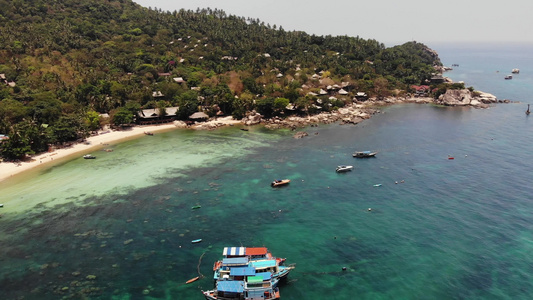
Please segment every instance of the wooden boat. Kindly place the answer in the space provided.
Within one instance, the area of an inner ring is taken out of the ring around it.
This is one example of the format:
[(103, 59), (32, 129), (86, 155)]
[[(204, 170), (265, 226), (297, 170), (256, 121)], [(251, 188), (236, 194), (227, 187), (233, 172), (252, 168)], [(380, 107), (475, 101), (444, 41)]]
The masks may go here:
[(353, 157), (359, 158), (363, 158), (374, 157), (377, 153), (378, 152), (364, 151), (353, 152)]
[(254, 269), (258, 273), (269, 272), (273, 280), (275, 279), (274, 286), (277, 285), (277, 281), (287, 278), (288, 275), (294, 267), (293, 265), (287, 266), (284, 265), (286, 258), (274, 257), (266, 247), (225, 247), (223, 251), (223, 260), (216, 261), (213, 266), (214, 276), (215, 280), (219, 280), (221, 278), (230, 278), (232, 273), (231, 269), (235, 268), (250, 267)]
[(86, 159), (95, 159), (96, 157), (92, 155), (88, 154), (86, 155), (84, 155), (83, 158)]
[(341, 172), (345, 172), (350, 171), (354, 168), (353, 166), (341, 165), (336, 167), (336, 172), (340, 173)]
[(155, 135), (151, 132), (144, 132), (145, 135), (151, 135), (149, 136)]
[(201, 291), (207, 300), (257, 300), (255, 299), (269, 300), (280, 299), (280, 293), (278, 285), (281, 280), (287, 277), (289, 272), (295, 266), (283, 266), (284, 258), (279, 258), (273, 257), (266, 247), (225, 247), (223, 251), (223, 260), (215, 262), (213, 269), (216, 284), (215, 289), (208, 291)]
[(279, 287), (273, 287), (271, 282), (260, 281), (260, 278), (256, 279), (256, 278), (261, 276), (248, 276), (246, 281), (232, 280), (218, 281), (216, 285), (216, 289), (202, 292), (207, 300), (253, 300), (257, 299), (270, 300), (275, 300), (280, 299)]
[(196, 240), (192, 240), (191, 243), (198, 243), (202, 242), (202, 239), (194, 239)]
[(192, 278), (186, 281), (186, 284), (192, 283), (193, 282), (201, 278), (199, 277), (201, 276), (197, 276), (197, 277)]
[(282, 180), (274, 180), (271, 184), (272, 187), (276, 187), (286, 185), (290, 183), (290, 180), (288, 179), (284, 179)]

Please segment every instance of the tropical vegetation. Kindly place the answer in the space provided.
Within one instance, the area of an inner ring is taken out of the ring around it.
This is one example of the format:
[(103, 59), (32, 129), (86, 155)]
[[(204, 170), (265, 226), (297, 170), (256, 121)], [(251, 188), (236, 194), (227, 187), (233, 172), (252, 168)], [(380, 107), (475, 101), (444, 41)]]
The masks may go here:
[[(408, 92), (411, 85), (424, 84), (430, 79), (440, 61), (436, 53), (421, 43), (411, 42), (388, 48), (376, 40), (344, 36), (317, 36), (298, 31), (286, 31), (280, 26), (267, 24), (257, 19), (234, 16), (217, 9), (180, 10), (171, 12), (153, 8), (144, 8), (129, 0), (0, 0), (0, 133), (9, 137), (0, 144), (0, 155), (5, 159), (17, 159), (47, 150), (50, 145), (58, 145), (83, 139), (106, 124), (115, 125), (132, 124), (139, 109), (178, 107), (177, 118), (185, 120), (194, 112), (203, 111), (209, 115), (222, 114), (241, 118), (254, 109), (267, 117), (291, 114), (306, 114), (335, 109), (352, 102), (356, 92), (364, 92), (370, 96), (383, 97)], [(349, 87), (347, 94), (333, 99), (319, 93), (323, 87), (336, 84)]]

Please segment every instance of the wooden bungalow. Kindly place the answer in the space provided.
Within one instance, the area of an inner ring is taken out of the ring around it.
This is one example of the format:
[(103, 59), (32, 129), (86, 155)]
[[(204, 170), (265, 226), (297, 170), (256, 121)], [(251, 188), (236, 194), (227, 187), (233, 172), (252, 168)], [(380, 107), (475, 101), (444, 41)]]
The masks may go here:
[(196, 121), (204, 121), (208, 119), (209, 117), (208, 115), (203, 112), (197, 112), (188, 117), (190, 118), (189, 119)]
[(364, 101), (368, 99), (368, 95), (364, 92), (357, 92), (355, 96), (355, 99), (358, 101)]
[(435, 84), (444, 83), (446, 81), (444, 77), (441, 75), (436, 75), (432, 77), (431, 78), (430, 82)]

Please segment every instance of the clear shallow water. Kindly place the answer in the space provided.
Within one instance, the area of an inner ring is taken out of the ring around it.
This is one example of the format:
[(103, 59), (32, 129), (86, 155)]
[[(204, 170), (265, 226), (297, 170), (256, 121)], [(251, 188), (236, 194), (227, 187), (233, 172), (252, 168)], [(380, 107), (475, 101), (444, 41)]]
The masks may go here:
[[(486, 110), (435, 107), (430, 105), (404, 105), (384, 108), (382, 113), (356, 126), (329, 125), (306, 129), (311, 135), (302, 139), (293, 139), (291, 131), (272, 132), (258, 128), (245, 132), (232, 128), (210, 132), (176, 131), (115, 145), (114, 152), (100, 154), (91, 164), (80, 159), (59, 166), (15, 186), (2, 187), (1, 203), (27, 203), (25, 209), (3, 208), (0, 223), (0, 294), (3, 299), (38, 299), (81, 298), (85, 295), (92, 299), (202, 299), (201, 290), (212, 288), (212, 263), (220, 257), (224, 246), (267, 246), (275, 254), (297, 265), (280, 291), (285, 299), (530, 299), (533, 295), (533, 214), (531, 172), (533, 165), (531, 143), (532, 119), (526, 117), (524, 104), (499, 104)], [(379, 150), (375, 159), (353, 159), (350, 154), (356, 150)], [(276, 178), (292, 178), (291, 185), (273, 190), (268, 184)], [(334, 170), (338, 164), (354, 164), (355, 171), (338, 175)], [(206, 278), (189, 285), (183, 282), (198, 275), (197, 265)], [(498, 91), (478, 88), (501, 97)], [(201, 244), (190, 244), (196, 238), (204, 239)], [(192, 205), (202, 205), (200, 210), (191, 210)], [(453, 77), (458, 70), (446, 74)]]

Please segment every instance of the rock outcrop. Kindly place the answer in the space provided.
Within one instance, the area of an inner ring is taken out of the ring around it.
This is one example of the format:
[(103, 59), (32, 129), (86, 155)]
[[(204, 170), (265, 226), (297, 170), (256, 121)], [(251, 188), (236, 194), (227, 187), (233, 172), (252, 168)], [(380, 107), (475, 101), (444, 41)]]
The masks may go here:
[(478, 108), (487, 108), (490, 103), (497, 103), (497, 98), (493, 95), (488, 93), (478, 92), (479, 91), (473, 92), (467, 89), (456, 90), (448, 89), (445, 94), (440, 95), (437, 101), (437, 103), (448, 106), (472, 106)]
[(254, 125), (261, 123), (262, 119), (262, 115), (256, 112), (257, 111), (253, 111), (249, 113), (242, 119), (242, 123), (247, 126)]

